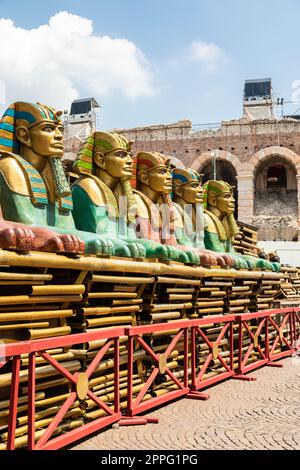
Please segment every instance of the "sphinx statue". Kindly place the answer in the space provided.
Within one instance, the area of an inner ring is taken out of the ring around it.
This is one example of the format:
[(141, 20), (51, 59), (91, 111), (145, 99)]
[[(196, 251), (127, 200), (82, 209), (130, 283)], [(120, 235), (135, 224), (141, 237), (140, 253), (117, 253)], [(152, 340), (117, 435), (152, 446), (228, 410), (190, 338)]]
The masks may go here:
[(144, 233), (143, 226), (150, 227), (144, 224), (145, 217), (151, 221), (150, 226), (152, 238), (158, 240), (162, 243), (172, 244), (184, 251), (189, 251), (200, 258), (201, 265), (206, 266), (226, 265), (225, 259), (221, 256), (215, 256), (215, 254), (204, 249), (200, 249), (198, 244), (188, 243), (176, 234), (176, 225), (175, 221), (176, 209), (171, 198), (172, 188), (172, 178), (170, 162), (169, 158), (156, 152), (139, 152), (136, 157), (136, 194), (138, 206), (140, 207), (140, 229)]
[[(73, 214), (77, 229), (110, 235), (125, 241), (130, 247), (131, 243), (142, 245), (146, 252), (146, 256), (162, 259), (179, 260), (181, 255), (175, 247), (161, 244), (159, 240), (136, 231), (140, 215), (140, 208), (136, 194), (132, 189), (130, 182), (133, 170), (133, 162), (130, 142), (122, 136), (113, 132), (96, 132), (88, 138), (79, 151), (72, 169), (81, 176), (72, 184), (72, 193), (74, 204)], [(184, 261), (189, 263), (189, 258), (184, 254)]]
[[(60, 118), (61, 113), (48, 106), (39, 103), (15, 102), (7, 109), (0, 122), (0, 202), (2, 215), (5, 220), (28, 225), (35, 234), (37, 239), (43, 235), (45, 248), (61, 245), (69, 246), (76, 241), (81, 251), (84, 243), (86, 253), (128, 256), (135, 255), (139, 256), (144, 254), (143, 250), (130, 249), (123, 243), (91, 233), (76, 230), (72, 214), (73, 205), (70, 188), (64, 173), (61, 161), (63, 154), (63, 126)], [(44, 239), (47, 234), (46, 230), (51, 230), (48, 239)]]
[[(204, 193), (204, 208), (206, 224), (204, 241), (206, 248), (216, 251), (220, 251), (227, 252), (236, 257), (236, 255), (232, 244), (232, 240), (239, 230), (234, 217), (235, 203), (233, 192), (233, 187), (223, 181), (210, 180), (203, 185)], [(267, 260), (246, 255), (239, 255), (238, 258), (244, 260), (247, 264), (249, 269), (266, 269), (276, 271), (280, 269), (276, 264), (271, 263)]]
[(191, 246), (199, 250), (202, 255), (205, 253), (212, 255), (216, 258), (218, 265), (225, 266), (230, 266), (241, 267), (245, 265), (238, 258), (226, 253), (212, 252), (206, 249), (204, 243), (204, 233), (205, 221), (203, 209), (203, 190), (201, 184), (201, 175), (194, 170), (187, 168), (175, 168), (172, 170), (173, 184), (173, 191), (172, 195), (174, 208), (175, 220), (175, 232), (176, 238), (179, 244), (187, 246)]

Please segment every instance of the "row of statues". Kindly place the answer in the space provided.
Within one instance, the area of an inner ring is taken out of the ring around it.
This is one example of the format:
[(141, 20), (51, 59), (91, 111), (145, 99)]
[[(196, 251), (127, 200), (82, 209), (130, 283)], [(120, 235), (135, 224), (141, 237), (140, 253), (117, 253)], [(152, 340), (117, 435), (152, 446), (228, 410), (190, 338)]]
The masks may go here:
[(7, 109), (0, 122), (0, 201), (2, 216), (0, 223), (0, 244), (2, 248), (26, 251), (35, 250), (81, 254), (111, 255), (138, 258), (157, 258), (195, 265), (229, 267), (248, 269), (266, 269), (276, 271), (280, 269), (279, 263), (272, 263), (267, 260), (235, 253), (231, 241), (238, 231), (234, 215), (235, 204), (232, 187), (223, 181), (208, 181), (202, 187), (201, 176), (196, 171), (186, 168), (179, 168), (172, 164), (172, 158), (156, 152), (140, 152), (133, 157), (130, 141), (115, 132), (96, 132), (87, 138), (78, 152), (73, 169), (79, 176), (70, 189), (61, 161), (63, 154), (63, 128), (60, 112), (40, 103), (16, 102)]

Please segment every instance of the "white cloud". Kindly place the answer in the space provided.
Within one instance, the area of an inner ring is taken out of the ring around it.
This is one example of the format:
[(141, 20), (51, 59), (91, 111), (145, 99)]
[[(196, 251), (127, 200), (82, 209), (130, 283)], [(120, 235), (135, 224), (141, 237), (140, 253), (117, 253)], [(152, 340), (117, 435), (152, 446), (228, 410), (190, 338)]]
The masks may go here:
[(40, 101), (61, 108), (67, 108), (73, 99), (93, 95), (100, 98), (117, 91), (130, 98), (135, 98), (141, 96), (150, 96), (155, 93), (152, 74), (148, 62), (143, 54), (134, 43), (126, 39), (115, 39), (108, 36), (100, 36), (93, 34), (93, 21), (64, 11), (56, 14), (50, 18), (49, 23), (30, 30), (17, 27), (11, 19), (0, 19), (0, 30), (1, 56), (0, 79), (6, 83), (6, 101), (23, 100)]
[(227, 61), (226, 55), (222, 49), (214, 43), (210, 43), (198, 40), (194, 40), (190, 45), (188, 49), (188, 57), (190, 61), (199, 62), (203, 66), (206, 71), (214, 71), (218, 69), (223, 63)]

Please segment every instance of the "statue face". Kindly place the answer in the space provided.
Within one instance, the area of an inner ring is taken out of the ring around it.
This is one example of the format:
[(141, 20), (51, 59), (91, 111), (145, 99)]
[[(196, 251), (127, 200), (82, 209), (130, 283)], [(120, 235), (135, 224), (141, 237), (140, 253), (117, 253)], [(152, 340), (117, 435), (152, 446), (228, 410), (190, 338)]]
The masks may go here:
[(225, 192), (216, 197), (216, 206), (219, 211), (226, 214), (230, 214), (234, 213), (235, 207), (235, 200), (233, 194), (230, 192)]
[(103, 169), (105, 169), (112, 177), (117, 178), (129, 178), (132, 176), (133, 166), (132, 153), (122, 149), (118, 149), (108, 153), (104, 155), (104, 165)]
[(192, 182), (187, 183), (182, 186), (182, 195), (185, 202), (189, 204), (202, 203), (203, 201), (203, 190), (199, 182), (195, 181), (190, 181)]
[(154, 168), (148, 172), (148, 180), (149, 186), (153, 191), (166, 194), (170, 193), (172, 190), (172, 176), (170, 171), (168, 167), (164, 167), (160, 166), (155, 168)]
[(28, 129), (29, 139), (28, 146), (37, 154), (44, 157), (57, 157), (63, 155), (63, 128), (62, 124), (47, 121), (43, 121), (33, 127)]

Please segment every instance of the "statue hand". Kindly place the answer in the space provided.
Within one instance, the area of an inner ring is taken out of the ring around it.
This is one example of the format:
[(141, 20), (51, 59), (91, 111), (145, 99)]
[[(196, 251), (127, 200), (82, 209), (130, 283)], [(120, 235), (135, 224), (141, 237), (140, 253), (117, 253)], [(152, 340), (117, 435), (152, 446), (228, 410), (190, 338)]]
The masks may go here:
[(28, 228), (14, 227), (10, 227), (0, 231), (0, 247), (3, 249), (9, 249), (13, 250), (28, 251), (36, 249), (35, 236), (32, 230)]
[(138, 242), (140, 241), (138, 239), (136, 240), (129, 241), (127, 240), (126, 239), (127, 245), (130, 251), (130, 255), (129, 256), (136, 258), (146, 258), (146, 249), (144, 245)]
[(198, 253), (196, 251), (192, 250), (188, 250), (186, 253), (187, 253), (189, 260), (188, 262), (191, 264), (196, 265), (200, 265), (200, 257)]
[(164, 260), (177, 260), (177, 252), (176, 248), (172, 245), (163, 245), (158, 243), (151, 240), (143, 239), (138, 239), (139, 244), (142, 244), (144, 248), (145, 246), (146, 252), (146, 256), (149, 258), (156, 258)]
[(280, 272), (281, 270), (281, 264), (277, 262), (272, 262), (273, 270), (276, 272)]
[(75, 235), (69, 234), (60, 234), (50, 238), (48, 238), (40, 248), (43, 251), (63, 252), (68, 253), (84, 253), (84, 242), (80, 238)]
[(218, 265), (216, 253), (209, 250), (198, 250), (199, 255), (200, 253), (201, 266), (216, 266)]
[(256, 263), (256, 267), (260, 269), (265, 269), (273, 271), (273, 268), (272, 263), (265, 259), (261, 259), (259, 258), (260, 259), (255, 259)]
[(234, 256), (234, 268), (237, 269), (248, 269), (248, 265), (245, 259), (244, 259), (240, 256)]

